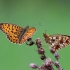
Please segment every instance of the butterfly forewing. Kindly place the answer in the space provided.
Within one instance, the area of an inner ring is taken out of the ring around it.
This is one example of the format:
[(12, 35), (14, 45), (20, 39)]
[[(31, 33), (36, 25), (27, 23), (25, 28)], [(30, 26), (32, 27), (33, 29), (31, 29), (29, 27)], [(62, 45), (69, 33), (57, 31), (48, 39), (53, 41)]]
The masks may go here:
[(58, 50), (63, 48), (69, 45), (70, 43), (70, 36), (64, 35), (59, 34), (49, 35), (49, 41), (47, 38), (47, 34), (42, 35), (44, 36), (46, 43), (48, 43), (52, 49), (53, 47), (54, 50)]
[(8, 39), (12, 42), (14, 43), (18, 43), (18, 39), (20, 34), (23, 29), (23, 28), (14, 24), (2, 23), (0, 25), (0, 29), (6, 34)]
[(20, 33), (21, 32), (23, 28), (14, 24), (2, 23), (0, 25), (0, 29), (6, 34), (11, 35), (12, 34), (16, 34), (16, 35)]

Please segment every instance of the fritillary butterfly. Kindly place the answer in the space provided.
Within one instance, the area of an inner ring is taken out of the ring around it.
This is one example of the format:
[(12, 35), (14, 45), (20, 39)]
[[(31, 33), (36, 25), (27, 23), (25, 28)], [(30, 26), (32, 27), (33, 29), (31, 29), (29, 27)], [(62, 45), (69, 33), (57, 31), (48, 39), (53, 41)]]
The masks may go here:
[(11, 24), (7, 23), (1, 23), (0, 26), (0, 30), (1, 30), (6, 34), (8, 39), (12, 42), (18, 44), (16, 43), (20, 44), (24, 43), (27, 39), (31, 37), (36, 31), (36, 28), (33, 27), (29, 28), (29, 26), (27, 26), (24, 28), (21, 27), (14, 24), (9, 23)]
[(45, 33), (43, 33), (44, 38), (46, 43), (48, 43), (52, 49), (56, 50), (55, 51), (63, 48), (69, 45), (70, 43), (70, 36), (66, 35), (57, 34), (49, 35)]

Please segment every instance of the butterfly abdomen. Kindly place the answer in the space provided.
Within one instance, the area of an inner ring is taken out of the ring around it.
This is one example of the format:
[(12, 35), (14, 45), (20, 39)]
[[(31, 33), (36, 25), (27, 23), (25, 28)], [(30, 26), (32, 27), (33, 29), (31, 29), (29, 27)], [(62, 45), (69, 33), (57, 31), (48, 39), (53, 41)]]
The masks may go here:
[(25, 33), (29, 27), (30, 26), (26, 26), (21, 32), (20, 36), (19, 37), (19, 43), (20, 43)]

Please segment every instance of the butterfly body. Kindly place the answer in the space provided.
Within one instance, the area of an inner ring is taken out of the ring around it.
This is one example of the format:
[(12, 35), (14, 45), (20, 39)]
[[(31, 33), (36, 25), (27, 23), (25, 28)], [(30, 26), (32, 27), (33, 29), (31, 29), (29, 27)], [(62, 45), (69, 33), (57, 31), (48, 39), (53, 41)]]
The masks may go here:
[[(33, 27), (29, 28), (29, 26), (27, 26), (24, 28), (21, 27), (14, 24), (8, 23), (1, 23), (0, 26), (0, 30), (1, 30), (6, 34), (8, 39), (12, 42), (18, 44), (16, 43), (21, 44), (23, 43), (36, 32), (36, 28)], [(27, 33), (27, 37), (26, 35)]]
[(20, 43), (20, 42), (22, 39), (25, 33), (29, 27), (30, 26), (27, 26), (23, 29), (22, 30), (20, 34), (18, 43)]
[(55, 50), (55, 51), (63, 48), (69, 45), (70, 43), (70, 36), (66, 35), (57, 34), (49, 35), (45, 34), (47, 33), (43, 33), (44, 39), (45, 37), (45, 42), (49, 44), (51, 48)]

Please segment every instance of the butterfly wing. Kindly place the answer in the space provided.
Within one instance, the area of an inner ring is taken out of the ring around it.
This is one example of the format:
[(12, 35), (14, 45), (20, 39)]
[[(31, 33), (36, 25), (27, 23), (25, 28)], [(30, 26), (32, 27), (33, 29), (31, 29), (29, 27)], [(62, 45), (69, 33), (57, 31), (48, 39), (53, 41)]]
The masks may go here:
[(0, 24), (0, 29), (6, 34), (8, 39), (12, 42), (14, 43), (18, 43), (18, 39), (20, 38), (18, 38), (20, 34), (23, 29), (23, 28), (13, 24), (3, 23)]
[(18, 34), (18, 32), (20, 32), (23, 28), (14, 24), (2, 23), (0, 25), (0, 31), (1, 29), (4, 33), (9, 35), (14, 34)]
[(12, 42), (17, 44), (18, 42), (18, 37), (17, 36), (13, 34), (14, 35), (7, 35), (7, 38)]
[(20, 45), (21, 44), (23, 43), (36, 32), (36, 28), (32, 27), (33, 28), (28, 28), (24, 35), (23, 36), (20, 42), (19, 40)]
[(50, 46), (51, 48), (55, 50), (55, 51), (63, 48), (69, 45), (70, 43), (70, 36), (66, 35), (57, 34), (51, 35), (49, 35), (49, 39), (47, 39), (47, 33), (44, 38), (45, 38), (45, 41), (48, 40), (47, 42)]
[[(53, 35), (49, 36), (51, 37), (51, 48), (55, 49), (53, 50), (58, 50), (68, 46), (70, 43), (70, 36), (66, 35), (56, 34), (58, 35)], [(53, 41), (54, 39), (54, 43)]]

